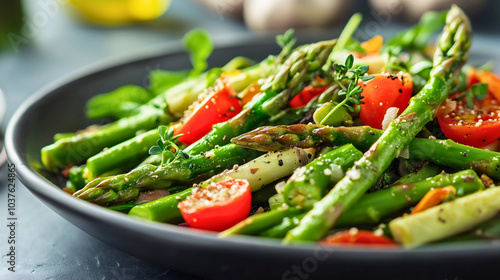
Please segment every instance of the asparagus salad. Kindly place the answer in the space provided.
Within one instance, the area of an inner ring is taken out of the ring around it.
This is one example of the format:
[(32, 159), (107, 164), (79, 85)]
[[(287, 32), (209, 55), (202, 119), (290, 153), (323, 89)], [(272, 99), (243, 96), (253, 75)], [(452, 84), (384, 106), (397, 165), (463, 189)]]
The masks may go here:
[(238, 234), (280, 239), (287, 245), (305, 241), (334, 246), (416, 247), (430, 242), (462, 240), (492, 240), (500, 237), (500, 189), (495, 186), (500, 179), (500, 106), (500, 80), (487, 66), (477, 67), (466, 64), (472, 39), (471, 26), (465, 14), (455, 5), (448, 12), (427, 12), (418, 24), (403, 33), (387, 39), (377, 36), (361, 43), (352, 37), (362, 19), (357, 13), (349, 21), (339, 38), (298, 46), (292, 30), (276, 37), (282, 51), (259, 62), (242, 57), (235, 57), (222, 67), (207, 70), (207, 59), (213, 49), (210, 39), (204, 31), (194, 30), (185, 36), (185, 46), (190, 53), (193, 69), (188, 71), (152, 71), (148, 88), (128, 85), (109, 93), (98, 95), (87, 102), (86, 111), (90, 119), (114, 119), (106, 125), (93, 126), (74, 133), (61, 133), (54, 136), (54, 142), (41, 150), (42, 162), (49, 171), (61, 173), (68, 178), (65, 191), (76, 197), (140, 219), (181, 225), (217, 232), (221, 239)]

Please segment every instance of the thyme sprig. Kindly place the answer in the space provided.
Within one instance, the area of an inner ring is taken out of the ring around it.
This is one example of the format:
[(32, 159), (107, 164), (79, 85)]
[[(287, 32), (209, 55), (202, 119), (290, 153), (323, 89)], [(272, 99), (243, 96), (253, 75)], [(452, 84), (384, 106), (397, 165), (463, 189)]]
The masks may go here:
[(361, 94), (363, 90), (358, 83), (359, 80), (366, 82), (374, 78), (374, 75), (365, 75), (370, 68), (366, 65), (361, 65), (355, 68), (354, 67), (354, 58), (351, 53), (346, 59), (344, 65), (335, 63), (333, 67), (334, 72), (333, 77), (334, 82), (341, 88), (337, 95), (346, 97), (334, 107), (321, 122), (321, 125), (325, 121), (342, 107), (344, 106), (349, 109), (350, 112), (359, 112), (360, 106), (358, 105), (364, 104), (362, 95)]
[(173, 127), (169, 127), (167, 130), (167, 126), (158, 126), (158, 131), (161, 139), (157, 140), (157, 145), (152, 146), (149, 150), (149, 155), (157, 155), (162, 154), (162, 159), (161, 166), (167, 166), (179, 158), (188, 159), (189, 155), (181, 149), (178, 146), (175, 142), (182, 134), (174, 136), (174, 131)]

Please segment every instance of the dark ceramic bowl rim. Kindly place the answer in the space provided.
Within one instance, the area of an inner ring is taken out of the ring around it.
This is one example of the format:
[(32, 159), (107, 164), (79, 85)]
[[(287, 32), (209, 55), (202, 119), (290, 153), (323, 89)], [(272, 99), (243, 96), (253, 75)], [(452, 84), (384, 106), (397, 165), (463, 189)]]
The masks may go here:
[[(222, 239), (213, 234), (202, 231), (198, 231), (172, 225), (149, 222), (129, 217), (123, 214), (108, 210), (101, 207), (70, 196), (61, 190), (30, 167), (26, 158), (25, 147), (21, 147), (16, 140), (23, 135), (22, 128), (17, 125), (24, 118), (29, 115), (30, 108), (58, 88), (70, 82), (97, 72), (145, 59), (149, 59), (169, 53), (181, 52), (182, 48), (180, 44), (169, 44), (170, 49), (167, 53), (163, 50), (151, 51), (146, 55), (140, 54), (124, 59), (118, 59), (110, 60), (87, 67), (60, 79), (39, 90), (18, 108), (8, 124), (5, 137), (5, 144), (9, 162), (16, 164), (16, 173), (21, 182), (33, 193), (47, 204), (57, 206), (80, 215), (86, 219), (98, 219), (114, 227), (129, 230), (133, 232), (142, 233), (146, 232), (153, 237), (187, 246), (199, 246), (205, 249), (214, 250), (222, 249), (227, 252), (236, 254), (240, 251), (264, 252), (276, 255), (292, 255), (302, 259), (314, 254), (318, 248), (308, 244), (293, 246), (283, 246), (278, 241), (246, 236), (239, 236), (232, 238)], [(468, 258), (493, 258), (500, 259), (500, 244), (464, 244), (429, 246), (412, 250), (390, 250), (361, 248), (351, 249), (337, 248), (328, 250), (334, 253), (335, 258), (354, 261), (360, 264), (374, 262), (380, 262), (388, 260), (423, 261), (432, 255), (432, 260), (444, 258), (460, 261), (464, 258), (463, 253)], [(216, 48), (224, 48), (241, 44), (253, 44), (257, 46), (269, 39), (264, 38), (232, 42), (219, 43)]]

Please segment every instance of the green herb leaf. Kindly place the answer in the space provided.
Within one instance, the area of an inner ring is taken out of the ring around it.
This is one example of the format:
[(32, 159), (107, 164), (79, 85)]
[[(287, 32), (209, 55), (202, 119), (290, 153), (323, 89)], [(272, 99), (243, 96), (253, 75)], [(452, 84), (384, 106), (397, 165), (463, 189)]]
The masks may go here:
[(368, 75), (364, 76), (361, 76), (360, 79), (364, 82), (366, 82), (371, 80), (376, 76), (372, 75)]
[(296, 39), (294, 36), (294, 31), (293, 29), (289, 29), (283, 34), (277, 35), (276, 37), (276, 41), (278, 45), (282, 48), (284, 48), (288, 45), (294, 41), (296, 41)]
[(157, 155), (162, 153), (163, 151), (160, 147), (156, 146), (152, 146), (149, 150), (149, 154), (152, 155)]
[(176, 85), (183, 81), (189, 77), (189, 71), (172, 71), (158, 70), (154, 70), (149, 73), (149, 86), (148, 88), (155, 96)]
[(162, 151), (166, 150), (165, 149), (165, 146), (162, 140), (158, 140), (157, 143), (157, 148), (158, 146), (161, 150)]
[(209, 35), (205, 30), (199, 29), (194, 29), (187, 33), (184, 37), (184, 44), (186, 48), (190, 51), (191, 58), (191, 62), (193, 66), (193, 70), (191, 71), (190, 76), (197, 76), (202, 73), (207, 69), (208, 65), (207, 60), (213, 50), (213, 45)]
[(185, 153), (187, 152), (181, 151), (179, 153), (180, 157), (184, 159), (188, 159), (189, 158), (189, 154)]
[[(153, 93), (141, 87), (133, 85), (128, 85), (119, 88), (111, 92), (98, 95), (88, 101), (86, 111), (87, 116), (92, 119), (109, 118), (119, 119), (127, 115), (136, 108), (147, 102), (154, 97)], [(110, 110), (110, 104), (113, 104), (113, 108)]]
[(350, 54), (346, 59), (345, 63), (345, 67), (348, 69), (352, 68), (354, 62), (354, 58), (352, 54)]
[(182, 134), (176, 135), (174, 136), (174, 127), (159, 126), (158, 130), (161, 139), (157, 140), (157, 144), (149, 149), (149, 153), (152, 155), (162, 154), (162, 161), (161, 165), (164, 166), (169, 164), (174, 161), (180, 157), (184, 159), (190, 158), (188, 157), (190, 156), (177, 146), (175, 142), (178, 138), (182, 136)]
[(478, 83), (471, 86), (470, 90), (466, 91), (463, 93), (457, 98), (454, 100), (458, 101), (462, 100), (464, 97), (468, 109), (474, 109), (474, 100), (483, 101), (488, 92), (488, 84)]
[(166, 134), (164, 134), (166, 139), (171, 139), (173, 137), (174, 133), (174, 129), (175, 128), (171, 127), (164, 133)]
[(369, 68), (369, 66), (367, 65), (360, 65), (358, 68), (361, 76), (362, 75), (363, 75), (368, 72)]
[(488, 92), (488, 85), (483, 83), (478, 83), (473, 85), (472, 84), (470, 91), (476, 100), (482, 101), (484, 99)]
[(164, 138), (168, 138), (166, 136), (167, 127), (162, 125), (158, 127), (158, 132), (161, 138), (163, 138), (164, 142), (166, 139)]

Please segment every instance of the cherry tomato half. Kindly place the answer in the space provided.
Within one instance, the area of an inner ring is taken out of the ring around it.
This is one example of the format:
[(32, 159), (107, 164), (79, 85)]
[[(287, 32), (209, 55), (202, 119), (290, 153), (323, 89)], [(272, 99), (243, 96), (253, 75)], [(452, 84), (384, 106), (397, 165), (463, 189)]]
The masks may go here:
[(294, 108), (298, 108), (302, 107), (306, 105), (315, 97), (319, 95), (325, 91), (328, 87), (327, 86), (323, 87), (317, 87), (319, 88), (314, 87), (310, 85), (306, 87), (289, 102), (290, 107)]
[(346, 231), (341, 231), (328, 236), (319, 243), (322, 245), (332, 246), (353, 245), (361, 245), (382, 246), (392, 248), (398, 247), (393, 240), (383, 235), (378, 235), (371, 231), (361, 230), (344, 230)]
[(249, 184), (247, 180), (233, 179), (229, 179), (216, 183), (212, 183), (206, 187), (194, 189), (191, 196), (187, 197), (184, 201), (180, 202), (178, 206), (184, 219), (189, 226), (193, 228), (215, 231), (222, 231), (231, 227), (248, 217), (251, 209), (251, 192)]
[(399, 108), (398, 114), (401, 114), (408, 105), (408, 103), (412, 95), (413, 83), (409, 74), (400, 75), (376, 74), (374, 78), (367, 82), (362, 82), (361, 86), (364, 91), (360, 94), (365, 97), (361, 100), (365, 102), (361, 106), (360, 115), (361, 120), (364, 124), (374, 128), (381, 129), (382, 127), (382, 122), (387, 111), (391, 107), (395, 107)]
[(468, 109), (465, 100), (455, 101), (449, 99), (444, 102), (440, 108), (444, 108), (455, 107), (450, 113), (439, 109), (437, 115), (440, 127), (446, 137), (459, 143), (475, 147), (482, 147), (491, 144), (500, 138), (500, 107), (490, 93), (489, 94), (481, 101), (474, 100), (474, 109)]
[(472, 68), (468, 75), (469, 83), (469, 88), (475, 84), (480, 82), (488, 85), (488, 93), (482, 100), (472, 99), (473, 104), (473, 108), (468, 108), (465, 97), (457, 101), (453, 101), (462, 94), (457, 94), (446, 100), (440, 107), (437, 113), (438, 121), (441, 129), (447, 138), (449, 138), (459, 143), (476, 147), (482, 147), (491, 144), (500, 138), (500, 107), (499, 103), (500, 93), (500, 78), (492, 73), (479, 70)]
[(218, 89), (215, 89), (200, 103), (192, 111), (191, 115), (181, 122), (175, 129), (175, 135), (182, 134), (184, 135), (177, 139), (183, 143), (189, 145), (200, 139), (209, 132), (214, 124), (226, 121), (235, 116), (242, 110), (239, 99), (233, 96), (234, 92), (227, 84)]

